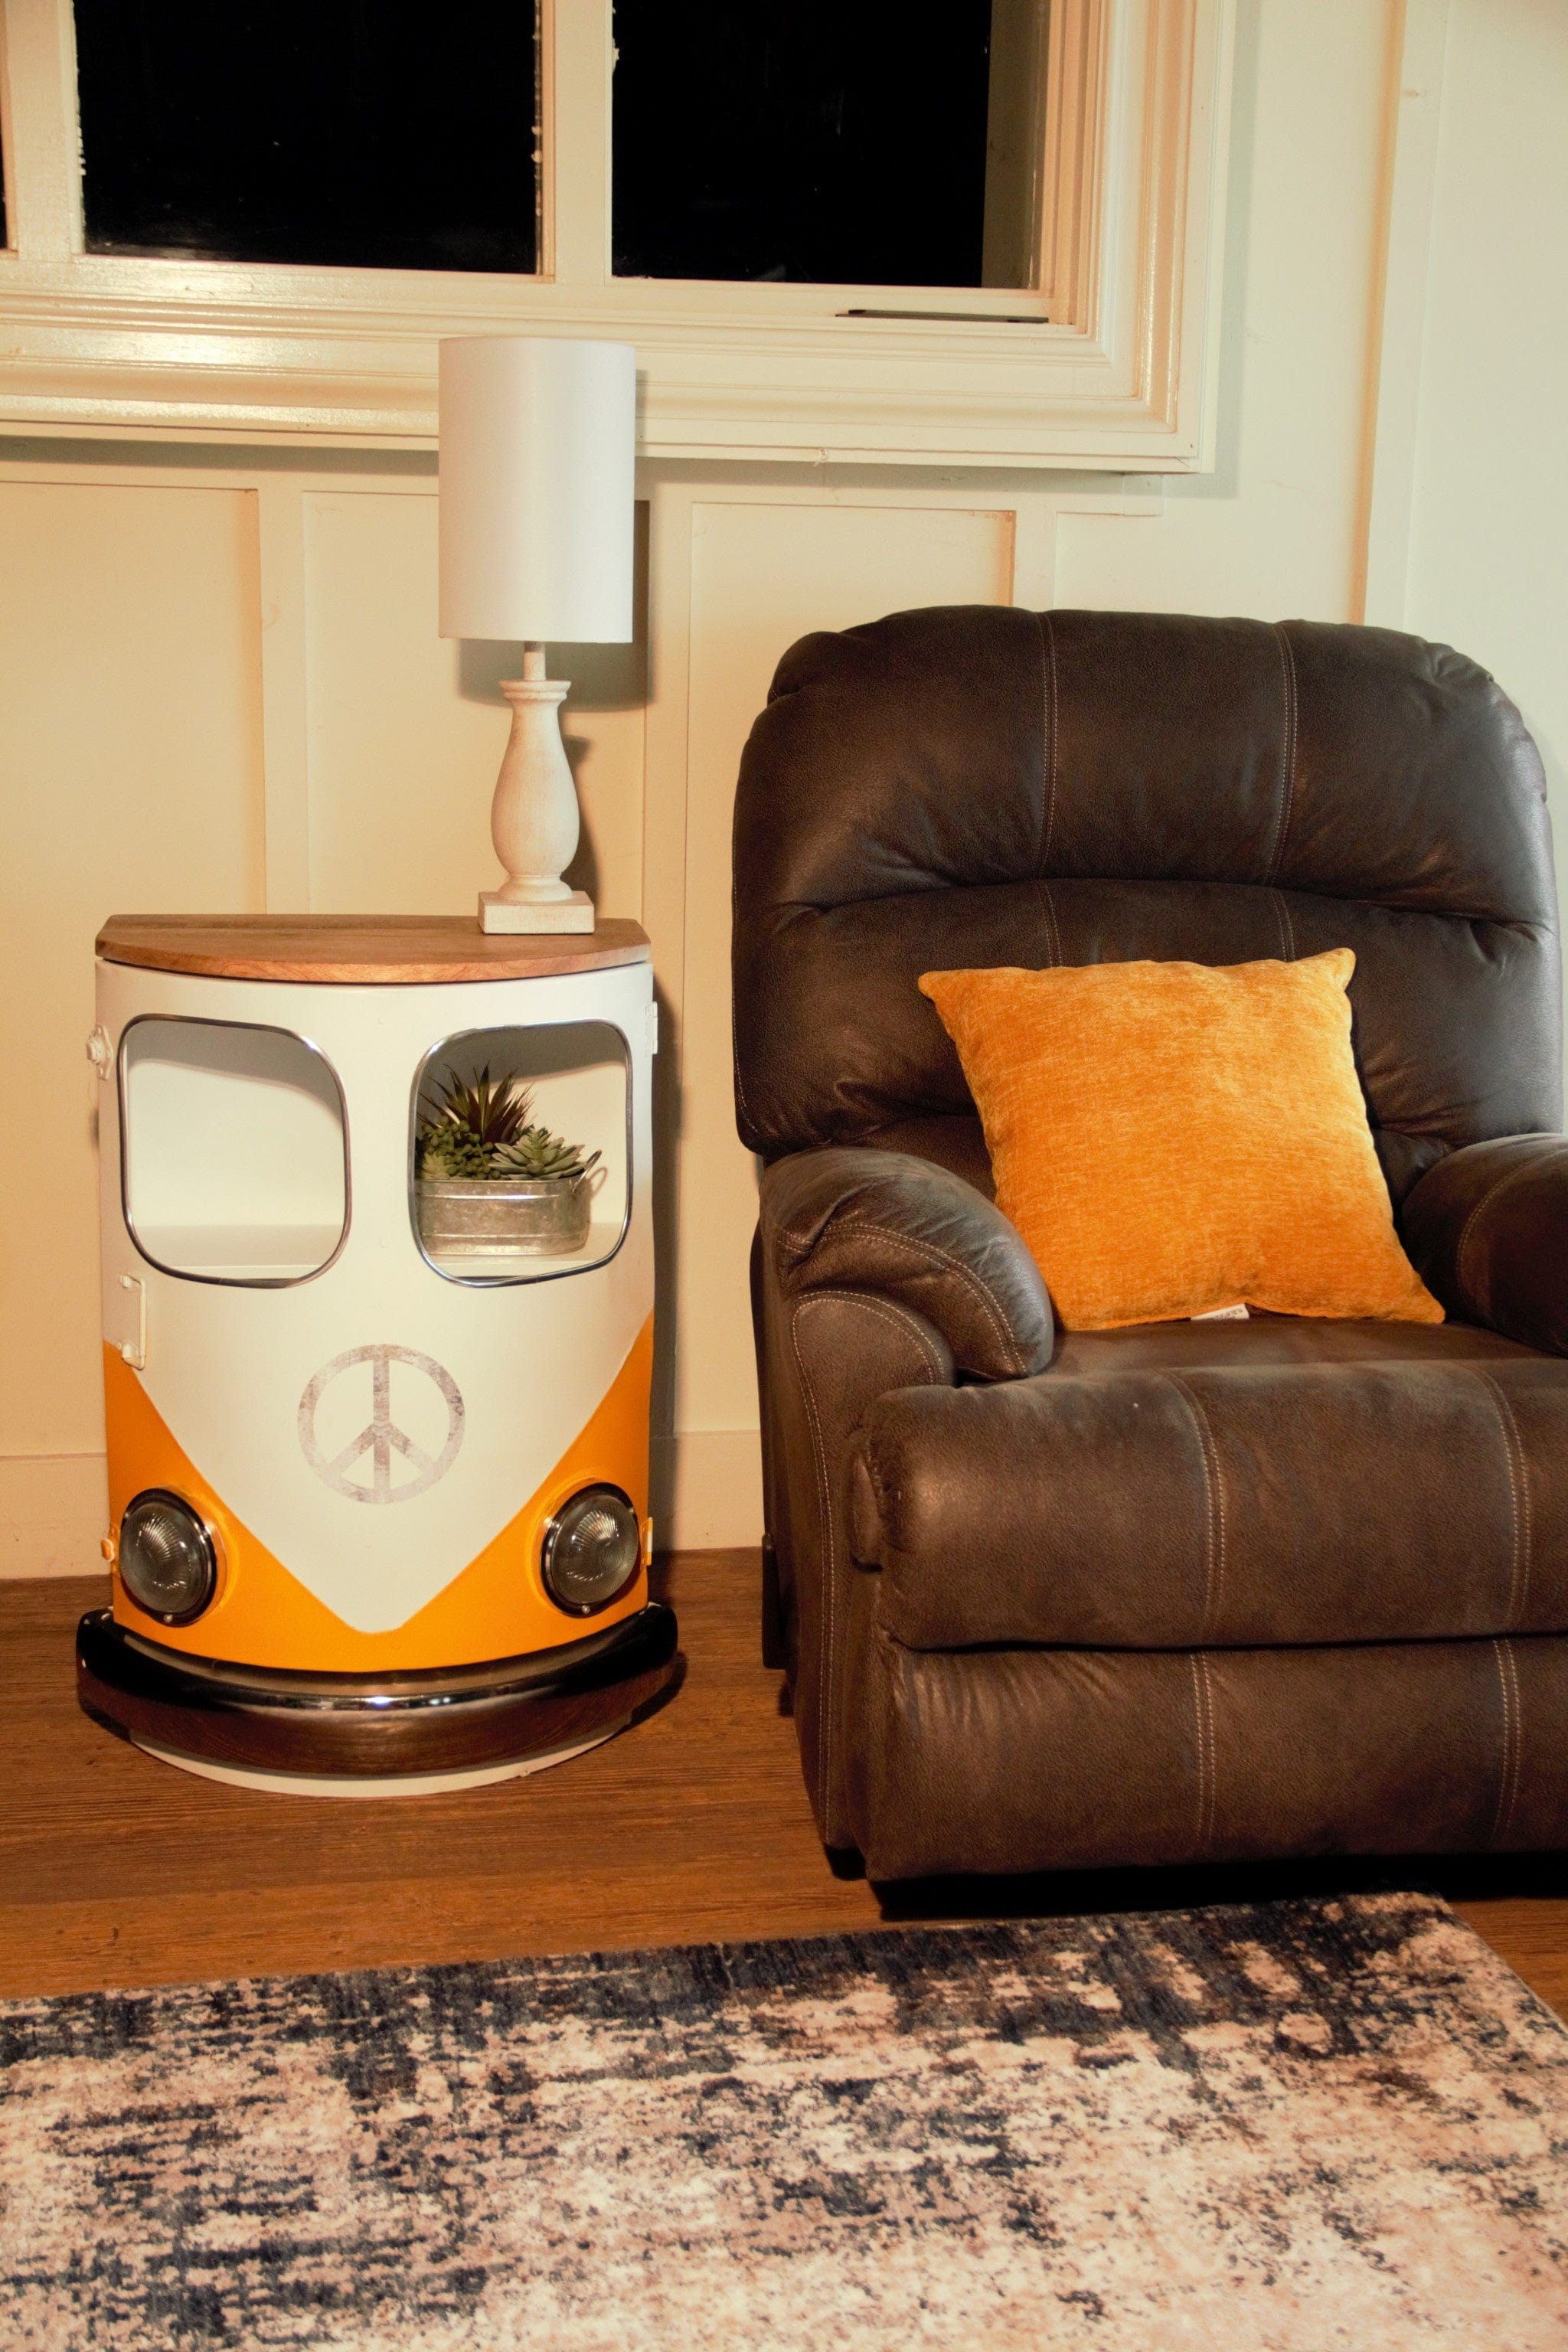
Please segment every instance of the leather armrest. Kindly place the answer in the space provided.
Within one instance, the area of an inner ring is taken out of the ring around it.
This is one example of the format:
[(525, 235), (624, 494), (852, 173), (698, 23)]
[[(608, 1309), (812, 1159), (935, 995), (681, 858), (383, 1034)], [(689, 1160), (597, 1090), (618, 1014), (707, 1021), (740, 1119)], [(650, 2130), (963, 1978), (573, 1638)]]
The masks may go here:
[(1401, 1216), (1405, 1245), (1424, 1281), (1452, 1315), (1545, 1352), (1568, 1356), (1568, 1138), (1542, 1134), (1486, 1140), (1453, 1151), (1426, 1171), (1406, 1197)]
[(961, 1369), (987, 1379), (1010, 1379), (1043, 1370), (1052, 1359), (1055, 1323), (1044, 1280), (1016, 1227), (978, 1191), (951, 1171), (912, 1155), (873, 1148), (827, 1147), (791, 1155), (765, 1171), (761, 1190), (763, 1242), (786, 1296), (831, 1287), (878, 1292), (914, 1308), (938, 1329)]

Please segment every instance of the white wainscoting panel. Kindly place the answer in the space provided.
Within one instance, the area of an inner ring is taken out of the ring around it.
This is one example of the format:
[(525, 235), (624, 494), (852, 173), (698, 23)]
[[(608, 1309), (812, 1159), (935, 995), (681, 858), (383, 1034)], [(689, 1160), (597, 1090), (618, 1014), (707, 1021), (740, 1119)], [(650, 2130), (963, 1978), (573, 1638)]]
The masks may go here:
[(243, 488), (149, 480), (0, 480), (0, 1038), (8, 1125), (0, 1253), (5, 1343), (0, 1350), (0, 1518), (5, 1563), (79, 1571), (97, 1566), (103, 1523), (95, 1122), (98, 1087), (83, 1051), (93, 1020), (93, 938), (110, 911), (259, 907), (263, 873), (256, 499)]
[[(498, 681), (521, 671), (518, 647), (444, 641), (437, 634), (437, 502), (433, 482), (404, 489), (308, 491), (303, 505), (308, 731), (310, 905), (322, 910), (473, 913), (477, 889), (499, 877), (489, 835), (489, 803), (510, 720)], [(572, 876), (606, 913), (635, 914), (639, 904), (643, 735), (641, 646), (552, 648), (552, 674), (573, 681), (563, 721), (584, 813), (584, 843)]]
[(703, 485), (669, 481), (656, 488), (653, 513), (654, 674), (649, 723), (645, 910), (667, 1007), (667, 1115), (660, 1228), (661, 1271), (656, 1507), (680, 1544), (754, 1542), (761, 1530), (761, 1480), (747, 1268), (756, 1202), (756, 1167), (734, 1131), (730, 981), (731, 803), (741, 752), (780, 656), (798, 636), (926, 603), (1049, 603), (1057, 511), (1079, 495), (1120, 511), (1121, 485), (1057, 485), (1054, 493), (865, 488), (839, 492), (816, 485)]

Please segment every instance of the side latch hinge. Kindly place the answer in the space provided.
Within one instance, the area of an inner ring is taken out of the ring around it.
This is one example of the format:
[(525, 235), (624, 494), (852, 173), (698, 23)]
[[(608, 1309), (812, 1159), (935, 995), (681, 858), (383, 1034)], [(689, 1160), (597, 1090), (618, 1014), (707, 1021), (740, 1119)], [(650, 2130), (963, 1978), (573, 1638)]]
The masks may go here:
[(144, 1368), (147, 1359), (147, 1307), (145, 1286), (140, 1278), (131, 1275), (121, 1275), (119, 1278), (115, 1329), (109, 1334), (110, 1341), (128, 1365), (138, 1370)]

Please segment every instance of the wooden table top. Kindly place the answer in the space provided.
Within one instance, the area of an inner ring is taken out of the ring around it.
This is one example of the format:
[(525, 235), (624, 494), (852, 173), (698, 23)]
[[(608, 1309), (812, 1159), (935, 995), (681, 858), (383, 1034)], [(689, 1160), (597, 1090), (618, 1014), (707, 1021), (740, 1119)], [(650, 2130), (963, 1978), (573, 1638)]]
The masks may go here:
[(423, 984), (561, 975), (648, 961), (649, 942), (640, 925), (622, 919), (601, 919), (592, 933), (529, 936), (482, 933), (475, 918), (347, 916), (111, 916), (97, 937), (97, 954), (107, 961), (145, 968), (207, 976), (301, 983)]

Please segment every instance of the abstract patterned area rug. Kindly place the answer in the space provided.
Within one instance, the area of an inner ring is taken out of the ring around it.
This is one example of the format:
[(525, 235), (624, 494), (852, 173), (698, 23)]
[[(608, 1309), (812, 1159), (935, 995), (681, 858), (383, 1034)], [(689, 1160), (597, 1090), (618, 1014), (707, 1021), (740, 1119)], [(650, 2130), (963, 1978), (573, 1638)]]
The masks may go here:
[(527, 2347), (544, 2352), (645, 2352), (645, 2347), (1096, 2347), (1096, 2352), (1311, 2352), (1447, 2347), (1529, 2352), (1568, 2344), (1568, 2032), (1438, 1900), (1393, 1894), (1109, 1917), (247, 1982), (0, 2007), (0, 2344), (13, 2348), (354, 2346), (374, 2352)]

